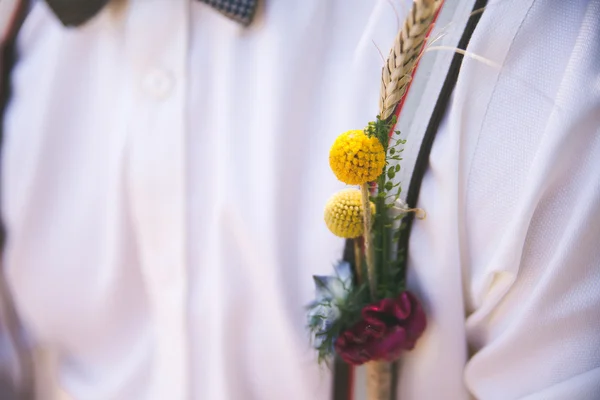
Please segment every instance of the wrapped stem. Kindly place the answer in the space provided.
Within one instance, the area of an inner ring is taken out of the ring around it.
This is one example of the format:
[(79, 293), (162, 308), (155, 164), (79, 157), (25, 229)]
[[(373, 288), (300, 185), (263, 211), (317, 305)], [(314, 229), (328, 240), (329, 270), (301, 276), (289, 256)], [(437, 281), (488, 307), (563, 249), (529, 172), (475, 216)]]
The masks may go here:
[(391, 363), (383, 361), (373, 361), (365, 364), (367, 380), (367, 400), (388, 400), (391, 398), (392, 382), (392, 367)]

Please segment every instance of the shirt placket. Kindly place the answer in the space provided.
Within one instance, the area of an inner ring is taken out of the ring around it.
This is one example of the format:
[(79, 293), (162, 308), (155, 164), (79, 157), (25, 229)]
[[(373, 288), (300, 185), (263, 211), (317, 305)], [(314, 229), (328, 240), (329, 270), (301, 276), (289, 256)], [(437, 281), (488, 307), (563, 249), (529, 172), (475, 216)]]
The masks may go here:
[(186, 220), (186, 160), (185, 153), (186, 131), (185, 106), (186, 102), (186, 65), (188, 46), (189, 2), (185, 0), (155, 1), (136, 0), (129, 3), (126, 44), (134, 86), (129, 124), (128, 167), (128, 187), (141, 268), (146, 284), (151, 309), (154, 334), (153, 378), (149, 385), (149, 393), (153, 394), (153, 399), (188, 399), (188, 350), (186, 312), (187, 299)]

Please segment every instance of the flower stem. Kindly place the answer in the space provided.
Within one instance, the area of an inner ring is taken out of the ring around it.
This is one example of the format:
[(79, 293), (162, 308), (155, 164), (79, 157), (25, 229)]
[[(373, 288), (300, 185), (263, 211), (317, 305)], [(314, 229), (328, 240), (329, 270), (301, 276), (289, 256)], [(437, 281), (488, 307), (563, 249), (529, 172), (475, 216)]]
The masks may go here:
[(364, 249), (366, 257), (367, 271), (370, 291), (372, 299), (376, 301), (376, 286), (377, 288), (374, 260), (374, 254), (371, 242), (372, 235), (371, 231), (372, 221), (370, 198), (369, 184), (365, 183), (360, 186), (361, 190), (363, 210), (364, 234)]
[(388, 215), (388, 208), (386, 202), (386, 192), (385, 188), (386, 182), (386, 175), (387, 169), (385, 166), (378, 180), (378, 194), (376, 201), (376, 207), (377, 213), (375, 225), (375, 235), (377, 242), (377, 247), (379, 256), (377, 257), (378, 273), (385, 282), (389, 282), (390, 276), (389, 266), (390, 258), (390, 240), (393, 234), (392, 228), (389, 224)]
[(363, 278), (362, 274), (363, 270), (362, 261), (362, 250), (361, 245), (358, 239), (353, 239), (354, 252), (355, 266), (355, 271), (357, 283), (360, 284), (363, 282)]

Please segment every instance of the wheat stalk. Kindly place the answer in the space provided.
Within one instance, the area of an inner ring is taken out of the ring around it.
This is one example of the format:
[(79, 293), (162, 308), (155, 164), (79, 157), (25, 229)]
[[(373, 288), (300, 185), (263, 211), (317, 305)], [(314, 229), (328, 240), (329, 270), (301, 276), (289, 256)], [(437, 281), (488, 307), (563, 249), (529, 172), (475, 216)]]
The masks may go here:
[(396, 107), (406, 93), (407, 87), (411, 79), (411, 74), (414, 68), (425, 43), (426, 36), (442, 0), (415, 0), (413, 5), (401, 29), (396, 37), (388, 58), (382, 70), (382, 76), (379, 105), (381, 119), (386, 120), (392, 115)]
[[(437, 11), (443, 0), (415, 0), (409, 14), (405, 20), (401, 30), (396, 37), (388, 58), (382, 70), (382, 76), (379, 105), (380, 113), (380, 119), (387, 120), (393, 113), (405, 94), (413, 72), (426, 40), (426, 37)], [(392, 390), (392, 376), (391, 363), (383, 361), (373, 361), (366, 364), (367, 382), (367, 394), (368, 400), (389, 400)], [(367, 262), (369, 281), (373, 285), (375, 281), (373, 261), (369, 255), (373, 250), (369, 248), (370, 243), (367, 239), (371, 236), (370, 227), (370, 214), (366, 209), (365, 216), (365, 251), (367, 255)], [(362, 190), (364, 203), (368, 204), (368, 193), (366, 186)]]

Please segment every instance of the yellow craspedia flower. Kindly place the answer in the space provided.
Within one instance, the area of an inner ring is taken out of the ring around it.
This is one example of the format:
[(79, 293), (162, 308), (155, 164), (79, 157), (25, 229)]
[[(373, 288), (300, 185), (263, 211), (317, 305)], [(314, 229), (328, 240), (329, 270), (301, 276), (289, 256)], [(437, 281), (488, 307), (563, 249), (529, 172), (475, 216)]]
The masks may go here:
[(346, 184), (355, 185), (359, 185), (376, 180), (382, 172), (385, 165), (385, 152), (383, 146), (377, 138), (367, 136), (364, 131), (358, 130), (351, 130), (340, 135), (335, 141), (330, 151), (329, 159), (331, 168), (338, 179)]
[[(324, 218), (327, 226), (331, 232), (337, 236), (345, 238), (355, 238), (363, 235), (363, 210), (360, 190), (354, 189), (347, 189), (339, 192), (332, 196), (327, 203), (325, 209)], [(371, 201), (371, 209), (374, 214), (375, 206)]]

